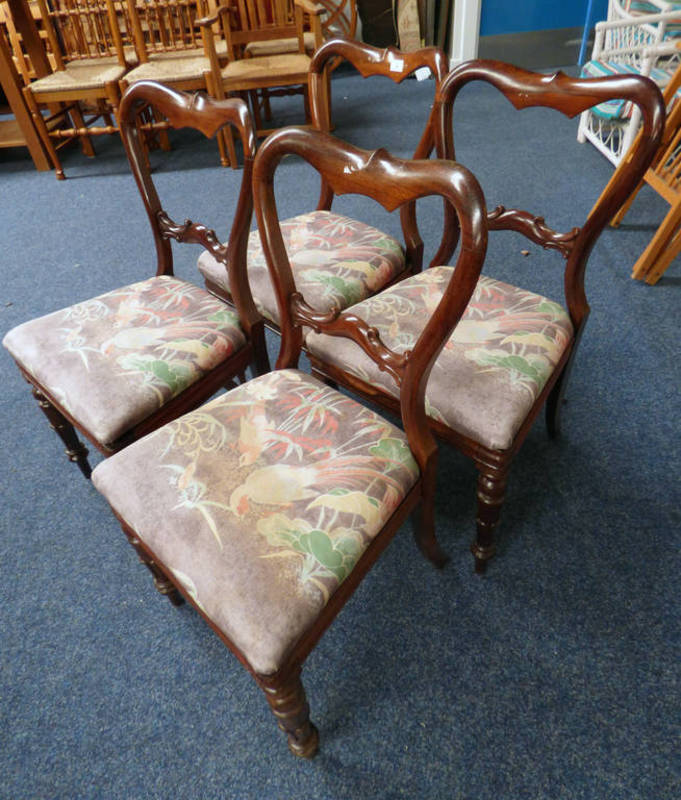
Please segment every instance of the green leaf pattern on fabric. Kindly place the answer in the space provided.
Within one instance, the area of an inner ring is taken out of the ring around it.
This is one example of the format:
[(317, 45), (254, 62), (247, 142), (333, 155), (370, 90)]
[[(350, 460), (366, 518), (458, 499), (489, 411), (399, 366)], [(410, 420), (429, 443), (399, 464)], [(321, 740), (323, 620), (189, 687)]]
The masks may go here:
[[(166, 438), (164, 466), (176, 497), (176, 508), (202, 515), (207, 534), (215, 539), (218, 550), (222, 550), (221, 526), (237, 526), (244, 536), (261, 535), (266, 543), (262, 558), (297, 561), (301, 585), (318, 590), (326, 601), (337, 585), (347, 577), (360, 555), (418, 478), (419, 470), (402, 432), (373, 412), (296, 370), (282, 370), (267, 374), (245, 384), (168, 425), (156, 434)], [(229, 480), (230, 491), (225, 494), (221, 476)]]

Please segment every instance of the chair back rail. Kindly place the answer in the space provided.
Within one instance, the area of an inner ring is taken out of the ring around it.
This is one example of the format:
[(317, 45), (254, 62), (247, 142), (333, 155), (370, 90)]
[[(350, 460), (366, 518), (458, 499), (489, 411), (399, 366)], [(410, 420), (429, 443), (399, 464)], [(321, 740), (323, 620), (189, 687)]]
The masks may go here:
[[(276, 292), (281, 316), (282, 345), (276, 368), (296, 367), (301, 350), (303, 327), (308, 326), (316, 331), (352, 339), (384, 370), (394, 378), (400, 387), (400, 401), (403, 423), (415, 456), (423, 470), (436, 447), (427, 423), (424, 403), (425, 386), (433, 363), (466, 308), (481, 271), (487, 245), (487, 223), (484, 199), (477, 180), (466, 168), (449, 161), (405, 160), (394, 158), (383, 149), (368, 151), (343, 143), (326, 132), (289, 128), (273, 134), (262, 145), (255, 159), (253, 184), (255, 210), (267, 263)], [(461, 232), (461, 248), (453, 276), (439, 303), (411, 351), (399, 355), (384, 345), (378, 333), (350, 311), (314, 312), (297, 290), (278, 222), (273, 184), (275, 168), (283, 157), (290, 154), (299, 156), (319, 172), (336, 194), (354, 193), (372, 198), (390, 211), (429, 195), (439, 195), (455, 209)]]
[[(119, 108), (121, 137), (153, 231), (157, 255), (157, 275), (173, 275), (173, 262), (170, 240), (200, 244), (227, 268), (232, 297), (243, 325), (249, 335), (253, 326), (262, 322), (255, 307), (246, 276), (246, 252), (253, 207), (251, 185), (253, 162), (256, 146), (255, 134), (247, 104), (238, 98), (216, 101), (202, 94), (189, 95), (149, 81), (141, 81), (130, 86), (124, 94)], [(235, 128), (241, 140), (244, 154), (244, 163), (240, 192), (228, 244), (221, 243), (212, 229), (189, 220), (179, 224), (171, 219), (164, 210), (152, 179), (148, 160), (145, 156), (141, 139), (139, 114), (150, 105), (164, 115), (174, 128), (193, 127), (209, 138), (217, 135), (224, 126), (229, 125)]]
[[(325, 115), (327, 108), (325, 101), (325, 72), (334, 62), (345, 60), (357, 69), (362, 77), (383, 76), (398, 84), (419, 69), (429, 69), (437, 86), (443, 81), (448, 71), (448, 60), (443, 50), (437, 47), (422, 48), (416, 51), (405, 53), (393, 47), (379, 48), (360, 42), (337, 38), (324, 43), (315, 53), (310, 66), (309, 76), (311, 116), (314, 126), (322, 130), (330, 130), (330, 121)], [(423, 246), (416, 222), (416, 205), (408, 202), (400, 211), (402, 228), (411, 263), (415, 271), (421, 270)], [(452, 254), (458, 240), (458, 228), (456, 216), (450, 204), (445, 203), (443, 232), (445, 244), (440, 246), (437, 251), (450, 250)], [(427, 158), (436, 146), (430, 117), (412, 156), (417, 159)], [(330, 186), (323, 179), (317, 206), (317, 210), (331, 210), (334, 194)]]
[(583, 226), (564, 234), (557, 233), (547, 226), (542, 218), (514, 209), (492, 210), (489, 219), (490, 229), (509, 229), (517, 231), (539, 244), (561, 250), (567, 259), (564, 285), (567, 307), (578, 335), (587, 318), (589, 310), (584, 289), (584, 272), (591, 249), (605, 226), (641, 179), (658, 149), (664, 129), (665, 105), (659, 89), (649, 78), (638, 76), (613, 76), (595, 79), (573, 78), (560, 72), (550, 75), (542, 75), (494, 60), (476, 60), (463, 64), (451, 71), (439, 88), (433, 111), (438, 154), (453, 158), (455, 154), (453, 126), (453, 104), (462, 87), (473, 81), (483, 81), (495, 87), (518, 109), (542, 106), (552, 108), (569, 117), (573, 117), (594, 106), (614, 98), (623, 98), (639, 107), (642, 116), (643, 132), (631, 157), (593, 208)]

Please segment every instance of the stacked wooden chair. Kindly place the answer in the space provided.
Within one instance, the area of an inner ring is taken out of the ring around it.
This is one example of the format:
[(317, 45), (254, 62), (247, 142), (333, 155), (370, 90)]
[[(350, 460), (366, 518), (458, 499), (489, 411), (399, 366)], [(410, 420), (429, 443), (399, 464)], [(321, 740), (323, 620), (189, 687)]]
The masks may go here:
[[(215, 40), (206, 21), (206, 16), (210, 8), (208, 0), (127, 0), (127, 10), (139, 65), (127, 73), (121, 80), (121, 91), (138, 81), (152, 80), (182, 91), (206, 91), (209, 95), (224, 97), (213, 82), (212, 61), (216, 52), (224, 52), (224, 41)], [(216, 136), (222, 165), (236, 167), (236, 157), (230, 125), (226, 130), (221, 130)], [(162, 121), (156, 114), (156, 128), (160, 145), (167, 150), (170, 146)]]
[(647, 185), (668, 202), (670, 208), (645, 249), (633, 266), (632, 277), (654, 286), (681, 251), (681, 103), (678, 96), (681, 91), (681, 65), (676, 71), (663, 93), (667, 110), (667, 115), (663, 139), (653, 162), (625, 204), (613, 218), (611, 226), (618, 227), (642, 187)]
[[(259, 373), (266, 368), (262, 319), (255, 310), (246, 279), (245, 258), (252, 208), (250, 180), (255, 141), (246, 105), (239, 98), (212, 104), (199, 96), (192, 98), (155, 84), (140, 83), (128, 90), (126, 107), (120, 111), (126, 150), (151, 225), (156, 249), (156, 275), (19, 325), (6, 334), (2, 344), (10, 351), (50, 424), (65, 444), (67, 455), (88, 478), (91, 472), (86, 449), (77, 436), (79, 431), (106, 457), (205, 401), (220, 389), (242, 378), (249, 364)], [(197, 223), (176, 223), (164, 212), (141, 148), (137, 114), (147, 103), (160, 111), (174, 125), (195, 127), (207, 136), (215, 135), (224, 124), (235, 126), (247, 157), (235, 216), (228, 244), (219, 242), (212, 231)], [(228, 275), (234, 301), (233, 310), (202, 289), (173, 275), (172, 241), (200, 244), (212, 252)]]
[[(445, 562), (434, 533), (433, 509), (436, 445), (425, 419), (424, 390), (432, 364), (464, 310), (476, 284), (486, 251), (487, 225), (483, 197), (474, 176), (453, 162), (397, 160), (383, 150), (371, 152), (346, 145), (324, 132), (292, 127), (273, 134), (259, 149), (254, 168), (254, 196), (265, 256), (276, 290), (283, 346), (275, 371), (253, 379), (159, 429), (101, 463), (92, 474), (94, 484), (108, 500), (129, 539), (161, 588), (175, 604), (187, 599), (254, 677), (295, 755), (310, 758), (318, 750), (318, 732), (312, 723), (301, 678), (303, 662), (410, 512), (420, 510), (416, 538), (423, 553), (438, 566)], [(359, 317), (317, 314), (296, 287), (274, 203), (273, 184), (277, 167), (285, 155), (296, 155), (312, 165), (335, 193), (353, 193), (372, 198), (390, 211), (434, 193), (454, 208), (460, 226), (462, 247), (456, 266), (423, 334), (409, 353), (396, 353), (385, 347)], [(309, 326), (355, 342), (394, 380), (404, 430), (350, 398), (297, 369), (304, 329)], [(129, 124), (131, 94), (120, 104), (124, 136)]]
[[(29, 83), (24, 88), (25, 99), (46, 151), (55, 169), (58, 180), (65, 177), (57, 151), (66, 142), (78, 137), (86, 154), (92, 156), (94, 151), (90, 136), (118, 133), (116, 117), (120, 94), (119, 83), (130, 67), (125, 46), (127, 35), (126, 17), (121, 11), (119, 0), (53, 0), (49, 6), (46, 0), (37, 0), (51, 58), (55, 67), (54, 72)], [(105, 124), (96, 124), (101, 119)]]
[[(658, 88), (642, 76), (579, 79), (560, 74), (545, 76), (495, 61), (471, 61), (452, 70), (438, 88), (431, 119), (438, 155), (454, 159), (453, 104), (462, 87), (473, 81), (484, 81), (502, 93), (518, 109), (540, 105), (571, 116), (618, 97), (639, 107), (644, 127), (632, 153), (582, 226), (561, 233), (551, 229), (540, 215), (499, 206), (488, 213), (489, 230), (513, 230), (564, 258), (564, 305), (528, 290), (481, 275), (465, 312), (434, 364), (426, 390), (428, 421), (435, 433), (474, 461), (478, 471), (476, 537), (472, 545), (476, 571), (483, 571), (496, 551), (496, 532), (510, 467), (532, 424), (545, 405), (550, 435), (559, 433), (559, 416), (566, 384), (589, 313), (584, 284), (587, 259), (601, 231), (640, 180), (657, 151), (664, 127), (665, 105)], [(428, 327), (431, 313), (448, 285), (452, 268), (446, 265), (456, 242), (456, 228), (450, 225), (451, 234), (436, 257), (443, 260), (423, 272), (404, 279), (340, 313), (338, 309), (312, 315), (305, 345), (314, 376), (345, 386), (365, 398), (394, 411), (399, 409), (400, 400), (388, 373), (352, 342), (338, 341), (329, 331), (317, 330), (314, 323), (336, 319), (339, 329), (346, 315), (362, 318), (383, 346), (405, 355)]]
[[(423, 245), (416, 226), (414, 204), (409, 204), (401, 211), (404, 248), (396, 238), (376, 228), (333, 211), (333, 189), (323, 182), (316, 210), (282, 221), (282, 229), (292, 267), (298, 284), (310, 303), (319, 311), (328, 311), (335, 307), (343, 309), (420, 270), (423, 258)], [(399, 84), (417, 69), (426, 68), (433, 74), (435, 88), (447, 73), (447, 59), (442, 50), (433, 47), (406, 54), (392, 48), (380, 49), (361, 43), (336, 39), (327, 42), (316, 52), (310, 67), (311, 114), (316, 127), (328, 130), (324, 86), (328, 65), (335, 60), (344, 59), (353, 65), (363, 77), (384, 78)], [(252, 231), (248, 246), (248, 275), (256, 306), (271, 328), (278, 330), (280, 313), (258, 232)], [(198, 258), (198, 268), (204, 278), (207, 290), (231, 303), (230, 291), (219, 264), (208, 252)], [(422, 139), (416, 145), (415, 158), (427, 156), (434, 144), (431, 127), (426, 125)], [(446, 230), (457, 229), (451, 223)]]
[[(232, 0), (217, 7), (212, 15), (205, 20), (204, 32), (207, 38), (212, 68), (212, 80), (215, 97), (239, 93), (253, 97), (263, 88), (271, 92), (287, 91), (292, 87), (304, 87), (306, 125), (310, 122), (307, 107), (307, 86), (310, 55), (305, 43), (305, 28), (310, 28), (313, 50), (322, 44), (321, 18), (323, 8), (309, 0), (293, 0), (292, 7), (288, 2), (262, 3), (238, 2)], [(295, 50), (254, 55), (246, 48), (291, 39), (297, 44)], [(256, 135), (263, 136), (272, 131), (263, 128), (261, 118), (256, 115)], [(215, 45), (216, 31), (218, 40), (223, 39), (227, 45), (225, 54)], [(329, 108), (328, 87), (327, 82), (325, 105)], [(230, 156), (235, 152), (228, 142)], [(257, 101), (253, 109), (258, 112)]]

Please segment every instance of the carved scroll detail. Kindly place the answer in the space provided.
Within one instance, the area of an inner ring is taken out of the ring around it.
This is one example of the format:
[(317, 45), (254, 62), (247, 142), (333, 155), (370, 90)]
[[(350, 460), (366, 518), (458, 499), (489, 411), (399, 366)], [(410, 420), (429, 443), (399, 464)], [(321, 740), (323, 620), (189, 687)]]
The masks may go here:
[(513, 230), (522, 234), (532, 241), (547, 249), (556, 249), (567, 259), (572, 251), (577, 237), (581, 229), (577, 227), (566, 233), (558, 233), (546, 225), (543, 217), (533, 215), (528, 212), (516, 209), (507, 209), (501, 204), (487, 215), (490, 230)]
[(393, 351), (382, 342), (379, 331), (354, 314), (342, 313), (337, 307), (327, 312), (318, 312), (306, 303), (301, 294), (296, 292), (291, 295), (290, 307), (295, 322), (311, 328), (314, 332), (334, 336), (341, 336), (351, 339), (363, 349), (375, 362), (380, 369), (390, 374), (399, 386), (401, 383), (404, 369), (412, 351), (406, 351), (401, 355)]
[(195, 223), (188, 219), (181, 223), (177, 223), (168, 216), (165, 211), (161, 210), (156, 214), (160, 232), (165, 239), (174, 239), (179, 242), (200, 244), (213, 255), (219, 261), (226, 263), (228, 251), (228, 247), (219, 240), (214, 230), (208, 228), (200, 223)]

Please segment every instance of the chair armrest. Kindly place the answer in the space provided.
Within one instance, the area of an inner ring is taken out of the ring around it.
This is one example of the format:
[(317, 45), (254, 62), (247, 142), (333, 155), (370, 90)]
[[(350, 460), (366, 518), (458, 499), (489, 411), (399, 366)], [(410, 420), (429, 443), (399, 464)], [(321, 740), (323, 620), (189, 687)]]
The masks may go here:
[(325, 12), (324, 7), (316, 3), (311, 0), (294, 0), (294, 4), (300, 6), (304, 11), (310, 15), (314, 16), (318, 16)]
[(218, 6), (211, 15), (195, 20), (195, 24), (200, 27), (210, 26), (219, 21), (221, 14), (228, 13), (235, 13), (236, 9), (229, 3), (225, 3)]

